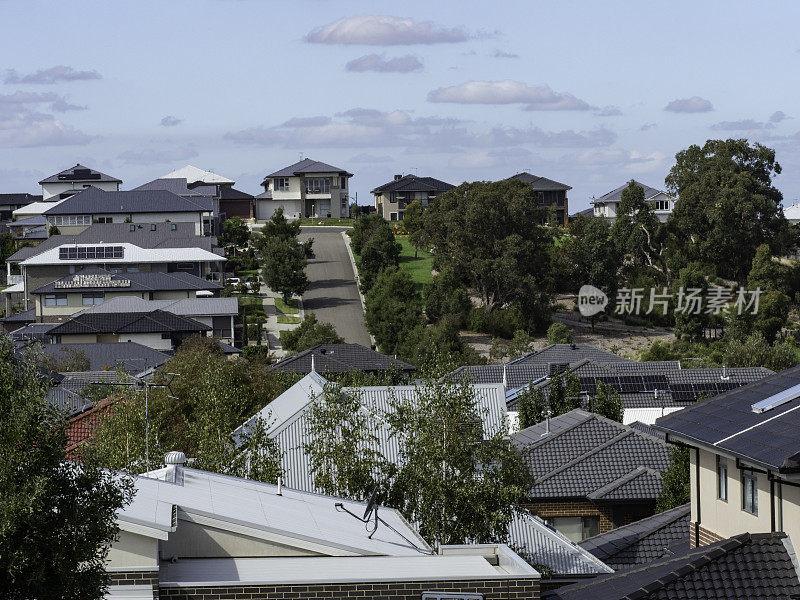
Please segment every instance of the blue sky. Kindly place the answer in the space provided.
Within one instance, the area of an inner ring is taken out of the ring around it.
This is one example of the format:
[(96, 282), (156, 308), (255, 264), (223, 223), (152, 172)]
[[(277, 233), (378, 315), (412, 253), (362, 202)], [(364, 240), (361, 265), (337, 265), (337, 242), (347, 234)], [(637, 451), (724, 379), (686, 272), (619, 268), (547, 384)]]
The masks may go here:
[(121, 178), (128, 189), (189, 163), (236, 180), (238, 188), (257, 194), (262, 176), (298, 160), (301, 154), (351, 170), (360, 204), (372, 202), (368, 191), (399, 173), (419, 173), (453, 182), (503, 178), (524, 170), (569, 184), (571, 211), (587, 207), (590, 200), (633, 178), (660, 188), (678, 150), (710, 138), (745, 137), (774, 147), (785, 172), (775, 180), (787, 205), (800, 200), (800, 43), (796, 35), (800, 3), (785, 1), (757, 7), (750, 2), (430, 2), (369, 2), (218, 0), (66, 3), (0, 0), (0, 20), (5, 24), (0, 51), (0, 192), (37, 191), (36, 180), (80, 162)]

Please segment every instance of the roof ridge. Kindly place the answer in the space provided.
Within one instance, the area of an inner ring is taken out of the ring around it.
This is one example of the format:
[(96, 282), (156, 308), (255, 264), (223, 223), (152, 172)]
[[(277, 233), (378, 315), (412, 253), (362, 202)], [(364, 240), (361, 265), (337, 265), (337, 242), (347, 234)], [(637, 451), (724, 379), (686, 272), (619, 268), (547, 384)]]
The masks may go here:
[[(571, 426), (556, 432), (549, 432), (540, 435), (539, 439), (533, 441), (526, 445), (529, 449), (534, 446), (538, 447), (551, 440), (553, 440), (583, 424), (592, 419), (592, 414), (582, 409), (573, 409), (572, 411), (550, 418), (551, 421), (568, 414), (579, 411), (582, 413), (583, 419)], [(546, 421), (542, 421), (530, 427), (537, 426)], [(516, 432), (517, 433), (524, 432), (527, 428)]]
[(589, 493), (587, 497), (591, 499), (599, 499), (608, 493), (635, 479), (644, 474), (650, 474), (662, 480), (661, 473), (650, 467), (639, 465), (626, 474)]
[[(636, 534), (636, 539), (624, 547), (628, 547), (643, 538), (649, 536), (670, 526), (683, 516), (683, 514), (687, 509), (691, 510), (691, 503), (687, 503), (661, 512), (615, 528), (607, 532), (601, 533), (584, 539), (581, 543), (602, 539), (612, 533), (620, 534), (629, 530)], [(644, 521), (654, 521), (659, 517), (665, 518), (668, 513), (674, 513), (676, 516), (665, 521), (658, 521), (657, 525), (637, 533), (632, 529), (639, 525)]]

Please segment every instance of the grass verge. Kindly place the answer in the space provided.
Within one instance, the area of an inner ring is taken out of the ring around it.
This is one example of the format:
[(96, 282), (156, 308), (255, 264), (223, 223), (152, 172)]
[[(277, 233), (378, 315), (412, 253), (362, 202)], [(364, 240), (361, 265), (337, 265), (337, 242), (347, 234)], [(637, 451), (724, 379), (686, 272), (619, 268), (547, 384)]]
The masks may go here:
[(282, 324), (298, 324), (302, 321), (298, 316), (284, 315), (282, 314), (277, 316), (277, 323)]
[(287, 304), (282, 298), (275, 298), (275, 305), (278, 312), (288, 315), (294, 314), (298, 314), (299, 312), (298, 304), (297, 299), (290, 299)]
[(411, 276), (412, 280), (420, 288), (425, 284), (430, 283), (432, 279), (432, 271), (433, 257), (427, 250), (420, 250), (415, 259), (415, 249), (409, 241), (407, 236), (396, 237), (396, 241), (401, 244), (401, 251), (399, 261), (400, 268), (408, 271)]

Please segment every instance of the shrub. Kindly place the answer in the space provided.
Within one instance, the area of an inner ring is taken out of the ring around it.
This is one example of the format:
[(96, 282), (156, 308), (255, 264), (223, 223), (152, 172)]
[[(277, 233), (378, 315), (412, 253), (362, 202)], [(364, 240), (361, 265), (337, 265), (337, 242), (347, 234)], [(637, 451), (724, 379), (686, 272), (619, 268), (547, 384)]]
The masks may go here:
[(267, 364), (274, 362), (274, 357), (267, 346), (248, 346), (244, 348), (242, 353), (243, 357), (251, 361)]
[(292, 330), (285, 330), (280, 332), (280, 338), (283, 349), (288, 352), (295, 353), (311, 348), (320, 344), (334, 344), (343, 343), (344, 341), (337, 333), (332, 324), (318, 322), (315, 313), (307, 313), (303, 320), (297, 328)]
[(547, 329), (547, 340), (549, 344), (563, 344), (572, 342), (572, 334), (566, 326), (565, 324), (559, 322), (555, 322)]
[(490, 334), (496, 336), (508, 339), (512, 338), (514, 332), (521, 329), (525, 329), (523, 316), (519, 310), (515, 308), (507, 309), (496, 309), (490, 312), (480, 307), (475, 307), (470, 310), (468, 321), (469, 327), (472, 331)]
[(366, 326), (375, 339), (382, 352), (393, 354), (397, 352), (398, 345), (405, 340), (408, 334), (423, 322), (421, 297), (413, 283), (408, 272), (393, 268), (382, 272), (366, 296)]
[(452, 315), (456, 317), (460, 326), (464, 325), (472, 305), (466, 289), (452, 271), (445, 271), (434, 276), (430, 284), (425, 285), (423, 292), (426, 317), (430, 323), (436, 323), (446, 315)]

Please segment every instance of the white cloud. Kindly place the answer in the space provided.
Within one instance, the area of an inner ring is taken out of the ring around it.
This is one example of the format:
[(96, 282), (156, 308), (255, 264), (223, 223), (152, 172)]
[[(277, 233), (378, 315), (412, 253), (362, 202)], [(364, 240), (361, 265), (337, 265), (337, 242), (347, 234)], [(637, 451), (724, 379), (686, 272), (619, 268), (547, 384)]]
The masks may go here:
[(292, 118), (283, 123), (280, 127), (293, 127), (298, 128), (324, 126), (331, 122), (331, 118), (326, 116), (315, 116), (313, 117), (298, 117)]
[(532, 86), (512, 80), (501, 81), (469, 81), (459, 85), (433, 90), (427, 95), (430, 102), (449, 103), (474, 104), (509, 104), (522, 103), (527, 104), (525, 110), (535, 111), (544, 110), (587, 110), (591, 108), (589, 104), (568, 93), (561, 93), (553, 91), (549, 86)]
[(119, 154), (117, 158), (123, 161), (127, 164), (146, 165), (175, 162), (197, 157), (198, 153), (195, 149), (187, 147), (179, 148), (160, 149), (148, 148), (141, 150), (128, 150)]
[(775, 126), (771, 123), (758, 122), (752, 119), (743, 119), (745, 120), (729, 121), (723, 121), (712, 125), (710, 129), (720, 131), (749, 131), (773, 128)]
[(387, 155), (375, 155), (367, 153), (360, 153), (350, 158), (349, 162), (353, 163), (372, 164), (378, 164), (394, 162), (394, 158)]
[(640, 127), (640, 131), (646, 131), (657, 127), (657, 123), (645, 123)]
[(618, 116), (622, 115), (621, 109), (617, 106), (612, 105), (608, 105), (595, 112), (595, 116), (605, 117)]
[(160, 120), (160, 125), (166, 127), (171, 127), (176, 126), (183, 122), (183, 120), (171, 115), (167, 115)]
[(0, 106), (4, 105), (19, 106), (29, 104), (39, 104), (47, 102), (55, 102), (60, 98), (56, 93), (52, 92), (38, 93), (40, 92), (26, 92), (18, 91), (11, 94), (0, 94)]
[(51, 114), (47, 114), (36, 110), (37, 105), (52, 104), (52, 108), (56, 108), (66, 101), (55, 93), (16, 92), (12, 94), (0, 94), (0, 148), (38, 147), (86, 144), (91, 140), (90, 136), (58, 120)]
[(4, 83), (9, 84), (53, 84), (58, 82), (101, 79), (102, 77), (96, 70), (84, 71), (76, 70), (69, 66), (63, 65), (58, 65), (50, 68), (38, 70), (34, 73), (24, 75), (20, 75), (13, 69), (6, 71)]
[(373, 54), (368, 54), (352, 60), (347, 63), (345, 67), (347, 71), (356, 72), (363, 72), (370, 71), (381, 72), (404, 73), (419, 71), (423, 69), (423, 64), (419, 58), (413, 55), (409, 55), (387, 59), (383, 55)]
[(680, 113), (689, 113), (708, 112), (714, 110), (712, 103), (708, 100), (697, 96), (690, 97), (692, 98), (678, 99), (674, 100), (668, 103), (664, 109), (666, 111)]
[(417, 21), (413, 19), (388, 16), (363, 15), (355, 17), (346, 17), (312, 31), (306, 37), (306, 41), (313, 43), (353, 45), (372, 45), (381, 46), (464, 42), (472, 37), (464, 28), (447, 28), (429, 21)]

